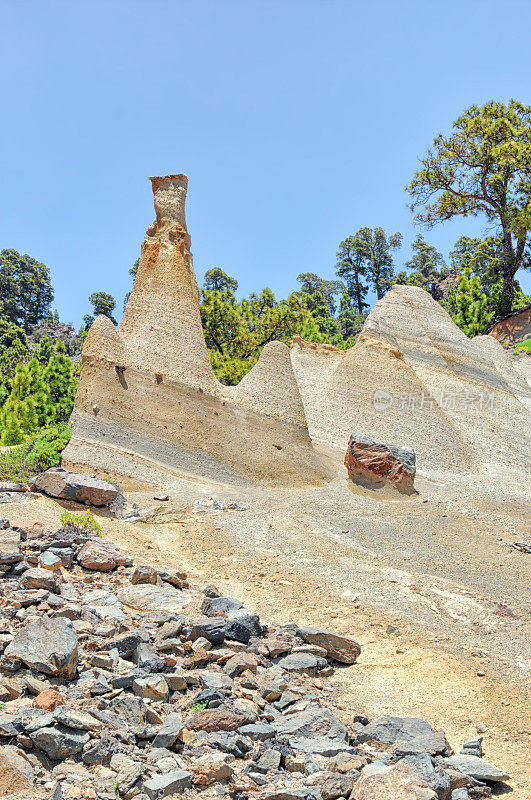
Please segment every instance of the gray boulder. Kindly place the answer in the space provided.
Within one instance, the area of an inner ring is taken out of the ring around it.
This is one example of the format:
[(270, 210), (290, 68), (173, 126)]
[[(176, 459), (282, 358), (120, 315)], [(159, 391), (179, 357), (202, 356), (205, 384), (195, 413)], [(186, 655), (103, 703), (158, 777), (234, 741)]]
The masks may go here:
[(427, 753), (432, 756), (441, 755), (450, 755), (449, 745), (443, 732), (426, 733), (406, 741), (402, 741), (395, 749), (395, 755), (399, 758), (406, 756)]
[(479, 757), (472, 755), (455, 755), (444, 760), (444, 764), (465, 774), (479, 781), (488, 781), (490, 782), (503, 781), (509, 778), (509, 775)]
[(315, 707), (299, 712), (278, 717), (271, 721), (271, 725), (275, 730), (278, 736), (284, 736), (304, 739), (321, 738), (346, 740), (347, 732), (346, 726), (327, 708)]
[(12, 641), (5, 650), (5, 655), (12, 659), (18, 659), (31, 668), (48, 675), (61, 677), (67, 680), (72, 680), (75, 676), (78, 663), (78, 643), (76, 631), (71, 621), (63, 617), (48, 618), (43, 617), (36, 621), (29, 623), (17, 633)]
[(227, 597), (206, 597), (201, 604), (201, 612), (210, 617), (215, 617), (221, 615), (225, 615), (229, 617), (233, 616), (233, 613), (243, 608), (243, 604), (238, 599)]
[(177, 741), (184, 727), (181, 715), (175, 712), (171, 712), (168, 716), (155, 737), (153, 744), (153, 748), (171, 748)]
[(145, 781), (143, 785), (143, 790), (150, 800), (157, 800), (175, 794), (183, 793), (187, 789), (191, 787), (192, 781), (192, 773), (181, 769), (178, 769)]
[(174, 612), (179, 611), (190, 602), (190, 595), (184, 591), (173, 588), (171, 585), (167, 584), (160, 586), (148, 584), (138, 584), (124, 587), (117, 592), (118, 599), (123, 603), (128, 606), (142, 610), (165, 611)]
[(406, 756), (403, 760), (404, 763), (409, 763), (417, 772), (420, 776), (436, 793), (440, 800), (448, 800), (451, 794), (451, 783), (449, 775), (442, 769), (434, 764), (434, 760), (426, 753), (416, 755)]
[(43, 750), (50, 759), (54, 761), (62, 760), (78, 754), (82, 751), (84, 746), (89, 740), (89, 735), (86, 731), (80, 730), (76, 730), (60, 725), (41, 728), (30, 734), (30, 738), (39, 749)]
[(359, 742), (376, 741), (385, 744), (393, 744), (396, 742), (406, 742), (421, 736), (434, 733), (434, 729), (426, 722), (417, 718), (406, 718), (390, 716), (385, 716), (375, 722), (365, 726), (358, 736)]
[(321, 667), (326, 666), (326, 661), (309, 653), (302, 653), (292, 653), (282, 659), (278, 663), (277, 665), (288, 672), (301, 672), (310, 674), (314, 674)]

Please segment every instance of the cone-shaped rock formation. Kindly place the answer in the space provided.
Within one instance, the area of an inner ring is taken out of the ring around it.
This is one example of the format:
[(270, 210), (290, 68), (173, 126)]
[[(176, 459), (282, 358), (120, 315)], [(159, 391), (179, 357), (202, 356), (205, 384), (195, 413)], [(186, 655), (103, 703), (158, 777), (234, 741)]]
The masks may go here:
[(488, 336), (470, 341), (454, 323), (447, 312), (421, 288), (396, 285), (377, 303), (368, 318), (355, 346), (343, 352), (295, 341), (291, 349), (292, 362), (302, 398), (311, 436), (314, 440), (343, 449), (350, 431), (360, 431), (378, 441), (388, 441), (400, 446), (412, 447), (416, 452), (418, 473), (430, 474), (474, 471), (499, 466), (514, 470), (525, 469), (528, 464), (526, 402), (530, 395), (526, 383), (497, 343)]
[(98, 317), (88, 334), (83, 351), (81, 375), (72, 419), (74, 436), (64, 454), (64, 464), (100, 469), (150, 482), (158, 482), (161, 473), (197, 476), (230, 482), (257, 481), (268, 484), (313, 485), (328, 481), (329, 471), (312, 447), (288, 349), (280, 343), (270, 343), (257, 364), (237, 388), (221, 386), (212, 371), (203, 334), (199, 309), (199, 292), (193, 269), (184, 208), (188, 180), (182, 175), (151, 178), (157, 219), (147, 231), (135, 283), (118, 331), (106, 317)]

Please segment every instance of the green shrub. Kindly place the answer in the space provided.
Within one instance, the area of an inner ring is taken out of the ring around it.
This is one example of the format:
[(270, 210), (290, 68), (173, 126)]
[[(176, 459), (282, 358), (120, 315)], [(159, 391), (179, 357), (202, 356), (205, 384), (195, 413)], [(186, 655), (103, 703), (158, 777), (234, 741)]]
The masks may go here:
[(522, 342), (517, 344), (513, 348), (513, 352), (516, 354), (523, 352), (528, 353), (526, 354), (531, 355), (531, 339), (527, 339)]
[(29, 468), (35, 472), (44, 471), (50, 467), (59, 466), (61, 461), (61, 453), (68, 443), (71, 436), (71, 429), (66, 425), (53, 425), (37, 433), (33, 439), (32, 445), (28, 453), (27, 460)]
[(71, 429), (66, 425), (56, 425), (41, 430), (25, 440), (22, 444), (7, 450), (0, 450), (0, 480), (20, 482), (25, 482), (33, 475), (54, 466), (60, 466), (62, 450), (66, 447), (71, 436)]
[(71, 525), (81, 529), (84, 533), (94, 533), (97, 535), (101, 535), (101, 527), (90, 511), (88, 511), (82, 514), (76, 514), (65, 509), (60, 517), (60, 521), (63, 526)]
[(27, 442), (26, 443), (7, 450), (0, 450), (0, 481), (26, 482), (31, 476), (32, 472), (27, 463), (27, 456), (30, 444), (31, 443)]
[(203, 711), (207, 708), (208, 704), (207, 702), (197, 702), (190, 707), (190, 712), (193, 714), (199, 713)]

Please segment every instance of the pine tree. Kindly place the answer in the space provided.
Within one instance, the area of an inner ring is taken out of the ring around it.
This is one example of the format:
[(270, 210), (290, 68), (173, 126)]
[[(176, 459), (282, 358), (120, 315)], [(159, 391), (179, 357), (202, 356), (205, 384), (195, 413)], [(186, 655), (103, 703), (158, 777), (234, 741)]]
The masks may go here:
[(28, 364), (28, 369), (30, 377), (30, 392), (34, 402), (38, 421), (38, 427), (46, 427), (53, 420), (54, 416), (50, 395), (49, 388), (43, 377), (44, 369), (35, 356)]
[(49, 361), (43, 372), (42, 378), (50, 398), (53, 410), (53, 418), (50, 422), (62, 422), (68, 419), (73, 409), (75, 386), (75, 379), (73, 373), (71, 360), (65, 354), (65, 346), (63, 341), (59, 340)]
[(49, 338), (47, 334), (42, 334), (44, 335), (40, 338), (39, 345), (34, 353), (35, 357), (41, 365), (47, 365), (50, 358), (52, 354), (52, 346)]
[(12, 383), (12, 390), (3, 407), (0, 415), (1, 431), (0, 441), (2, 445), (13, 445), (20, 444), (26, 435), (36, 430), (38, 421), (34, 399), (31, 393), (31, 380), (28, 368), (25, 364), (19, 364), (16, 368)]
[(457, 292), (454, 287), (450, 287), (447, 300), (444, 304), (451, 314), (456, 325), (470, 338), (479, 335), (483, 332), (489, 316), (488, 299), (486, 295), (481, 289), (481, 281), (479, 276), (474, 274), (470, 267), (466, 267), (459, 279)]

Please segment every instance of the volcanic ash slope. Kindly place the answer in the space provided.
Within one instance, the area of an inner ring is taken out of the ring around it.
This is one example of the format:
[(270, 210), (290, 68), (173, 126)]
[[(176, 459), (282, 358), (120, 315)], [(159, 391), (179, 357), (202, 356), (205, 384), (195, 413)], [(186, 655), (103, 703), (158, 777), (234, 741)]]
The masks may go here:
[(416, 452), (418, 471), (428, 475), (490, 471), (501, 467), (513, 470), (528, 470), (529, 443), (526, 406), (530, 397), (529, 387), (497, 342), (484, 342), (491, 337), (467, 338), (453, 322), (445, 310), (424, 291), (416, 287), (395, 286), (374, 306), (355, 345), (350, 351), (341, 351), (294, 340), (291, 351), (292, 363), (301, 394), (311, 436), (316, 441), (343, 450), (350, 432), (361, 433), (378, 441), (413, 447)]

